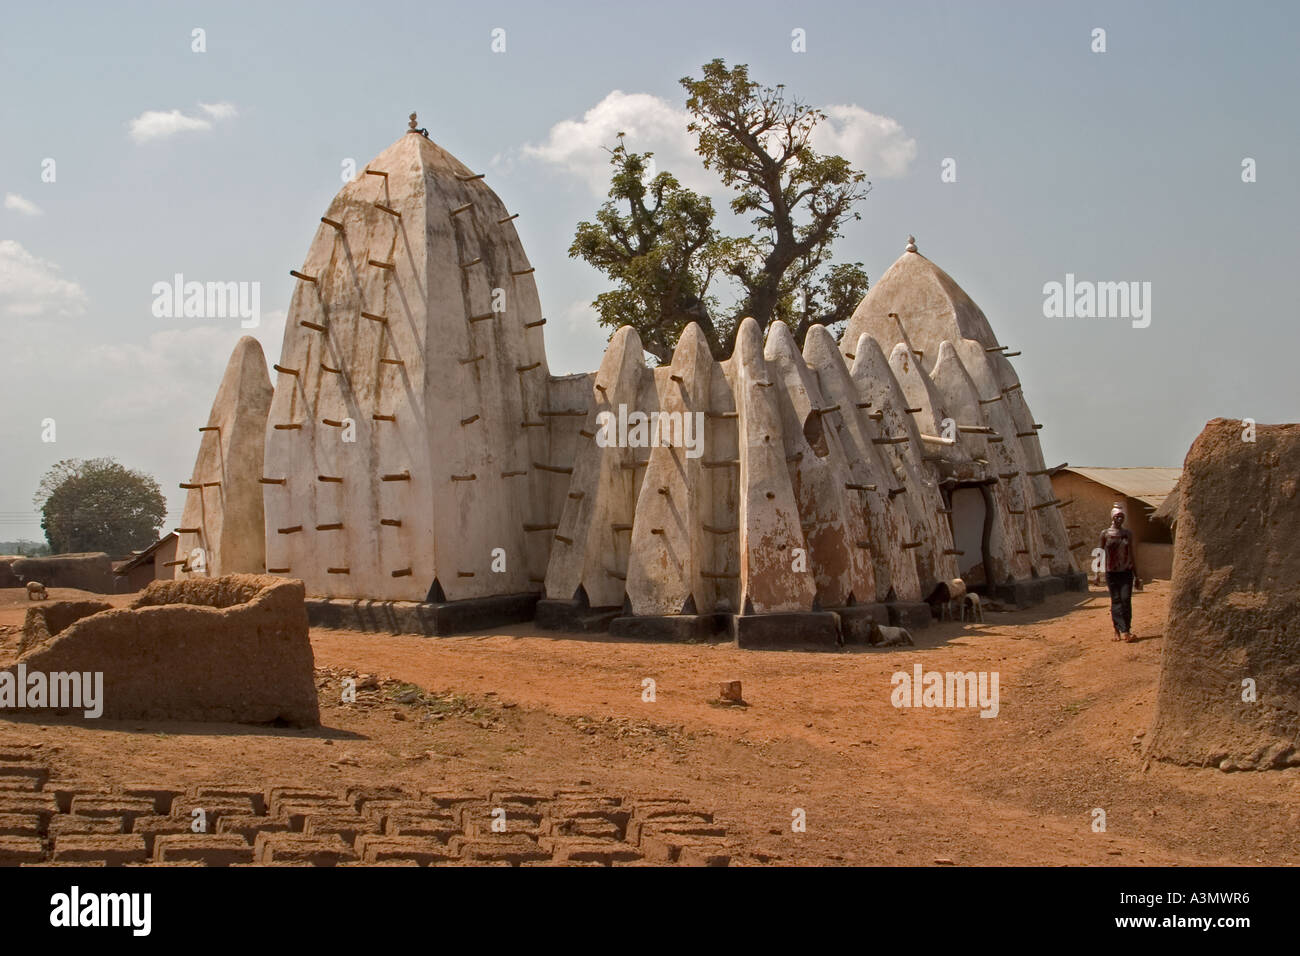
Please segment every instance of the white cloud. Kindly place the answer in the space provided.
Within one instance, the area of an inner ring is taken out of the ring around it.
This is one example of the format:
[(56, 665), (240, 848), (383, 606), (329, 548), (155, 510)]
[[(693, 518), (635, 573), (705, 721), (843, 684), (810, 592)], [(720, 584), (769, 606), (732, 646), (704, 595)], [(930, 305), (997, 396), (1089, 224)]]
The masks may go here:
[(264, 353), (269, 363), (274, 363), (278, 361), (283, 343), (287, 313), (282, 310), (262, 313), (259, 325), (256, 329), (244, 330), (240, 333), (251, 335), (259, 340), (263, 348)]
[(211, 104), (199, 103), (200, 108), (211, 117), (217, 120), (221, 120), (234, 118), (239, 115), (237, 109), (233, 104), (226, 102)]
[(33, 202), (17, 194), (11, 193), (6, 193), (4, 199), (4, 208), (18, 212), (28, 216), (37, 216), (43, 214), (43, 211)]
[(210, 325), (170, 328), (152, 333), (144, 343), (123, 342), (94, 344), (70, 356), (72, 368), (80, 380), (112, 394), (115, 413), (125, 415), (157, 414), (161, 408), (187, 422), (196, 420), (210, 405), (236, 342), (242, 333), (236, 322), (231, 326)]
[(685, 110), (677, 109), (660, 97), (642, 93), (631, 94), (615, 89), (577, 120), (564, 120), (553, 125), (544, 144), (525, 144), (520, 151), (522, 156), (555, 167), (583, 180), (595, 195), (602, 196), (609, 192), (609, 150), (616, 144), (619, 131), (626, 134), (625, 142), (630, 150), (638, 152), (653, 151), (657, 169), (670, 171), (683, 183), (699, 191), (717, 184), (704, 170), (694, 150), (694, 141), (686, 129), (689, 118)]
[(892, 118), (872, 113), (855, 105), (834, 105), (823, 108), (828, 118), (813, 130), (812, 145), (821, 154), (837, 154), (848, 158), (856, 168), (865, 171), (869, 179), (897, 178), (905, 174), (917, 153), (916, 141), (907, 135), (899, 122)]
[(210, 130), (212, 126), (211, 122), (205, 119), (185, 116), (180, 110), (173, 109), (169, 111), (147, 111), (131, 120), (129, 124), (130, 135), (137, 142), (146, 142), (151, 140), (162, 139), (183, 132)]
[(88, 300), (84, 291), (76, 281), (61, 278), (59, 266), (34, 256), (15, 240), (0, 240), (0, 315), (24, 317), (45, 316), (70, 316), (83, 314)]
[(237, 321), (208, 324), (190, 324), (193, 320), (165, 320), (174, 324), (153, 332), (143, 341), (99, 342), (69, 349), (64, 358), (66, 370), (87, 394), (112, 394), (112, 415), (146, 424), (157, 419), (162, 408), (169, 419), (189, 425), (205, 417), (238, 340), (245, 335), (253, 335), (261, 342), (268, 365), (278, 361), (286, 313), (278, 311), (264, 313), (258, 329), (242, 330)]
[(594, 307), (590, 298), (573, 301), (562, 313), (565, 327), (571, 332), (587, 332), (600, 328), (599, 323), (600, 315)]
[[(522, 157), (549, 165), (584, 181), (595, 195), (604, 196), (609, 188), (609, 148), (615, 144), (618, 132), (625, 132), (627, 146), (637, 152), (653, 151), (657, 169), (671, 171), (680, 181), (694, 189), (730, 199), (730, 194), (719, 186), (716, 177), (704, 170), (687, 129), (690, 114), (655, 95), (614, 90), (577, 120), (567, 119), (554, 124), (543, 144), (525, 144), (518, 152)], [(917, 153), (916, 141), (908, 136), (898, 120), (870, 112), (855, 105), (835, 105), (823, 108), (828, 118), (813, 131), (813, 146), (818, 152), (841, 154), (873, 180), (904, 175)]]
[(189, 324), (196, 320), (172, 319), (173, 326), (153, 332), (144, 343), (127, 342), (95, 344), (78, 353), (76, 363), (85, 375), (99, 377), (115, 396), (115, 404), (124, 409), (143, 413), (158, 408), (160, 395), (188, 395), (202, 401), (204, 413), (215, 395), (217, 386), (239, 338), (250, 334), (261, 343), (268, 366), (279, 360), (286, 318), (285, 311), (263, 312), (258, 328), (243, 329), (237, 320), (213, 324)]
[(238, 111), (233, 104), (221, 102), (214, 104), (199, 103), (200, 110), (207, 116), (187, 115), (178, 109), (165, 111), (149, 110), (130, 120), (128, 125), (130, 137), (138, 143), (164, 139), (181, 133), (210, 131), (213, 127), (213, 120), (227, 120), (238, 116)]

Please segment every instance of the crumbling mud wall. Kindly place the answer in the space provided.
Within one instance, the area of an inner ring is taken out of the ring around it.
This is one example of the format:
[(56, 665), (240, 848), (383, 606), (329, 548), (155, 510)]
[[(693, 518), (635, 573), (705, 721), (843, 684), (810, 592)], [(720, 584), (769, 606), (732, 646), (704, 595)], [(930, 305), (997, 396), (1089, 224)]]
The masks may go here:
[(303, 583), (264, 575), (232, 575), (219, 578), (153, 582), (129, 608), (104, 610), (80, 616), (89, 607), (48, 606), (39, 617), (28, 616), (33, 632), (24, 634), (25, 651), (9, 672), (16, 675), (19, 664), (29, 673), (103, 673), (102, 718), (320, 725)]
[(114, 583), (111, 558), (104, 552), (56, 554), (44, 557), (21, 557), (8, 559), (8, 568), (16, 582), (13, 586), (20, 586), (33, 581), (40, 582), (48, 588), (71, 588), (97, 593), (114, 593)]
[(1242, 439), (1250, 433), (1240, 421), (1217, 419), (1210, 422), (1189, 450), (1182, 478), (1172, 585), (1155, 719), (1146, 750), (1148, 757), (1199, 766), (1217, 766), (1223, 770), (1264, 769), (1300, 765), (1300, 511), (1300, 425), (1255, 426), (1253, 442)]
[(77, 620), (113, 608), (109, 603), (96, 601), (57, 601), (48, 603), (41, 603), (27, 608), (19, 648), (20, 653), (45, 643)]

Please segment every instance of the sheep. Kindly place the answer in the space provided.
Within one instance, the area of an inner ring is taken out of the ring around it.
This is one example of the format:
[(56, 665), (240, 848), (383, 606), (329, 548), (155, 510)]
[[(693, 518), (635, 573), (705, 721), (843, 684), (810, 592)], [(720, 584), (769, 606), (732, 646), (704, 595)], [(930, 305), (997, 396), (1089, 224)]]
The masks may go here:
[(955, 620), (960, 612), (961, 600), (968, 590), (963, 579), (955, 578), (947, 581), (940, 582), (926, 600), (930, 604), (933, 616), (941, 620), (946, 619)]
[(983, 617), (982, 604), (978, 594), (971, 592), (965, 595), (962, 600), (961, 618), (964, 622), (969, 611), (972, 620), (983, 623), (984, 619)]
[(25, 584), (29, 601), (42, 601), (48, 599), (47, 589), (42, 583), (35, 581), (30, 581)]
[(873, 622), (871, 629), (872, 644), (881, 647), (889, 647), (909, 645), (913, 645), (914, 641), (907, 629), (899, 627), (882, 626)]

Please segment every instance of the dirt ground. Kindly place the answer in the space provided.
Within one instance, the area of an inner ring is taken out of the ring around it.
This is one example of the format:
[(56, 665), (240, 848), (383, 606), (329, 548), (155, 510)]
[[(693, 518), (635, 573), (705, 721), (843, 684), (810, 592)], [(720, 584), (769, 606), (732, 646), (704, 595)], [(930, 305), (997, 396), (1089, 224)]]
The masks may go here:
[[(942, 623), (916, 634), (916, 647), (839, 652), (741, 651), (726, 644), (655, 644), (545, 633), (524, 624), (495, 633), (439, 639), (313, 630), (323, 727), (308, 731), (256, 726), (0, 718), (0, 744), (43, 743), (63, 775), (111, 786), (140, 781), (179, 787), (221, 779), (261, 785), (288, 778), (327, 785), (388, 784), (469, 789), (595, 787), (628, 794), (678, 792), (725, 824), (736, 864), (973, 865), (1290, 864), (1300, 860), (1300, 770), (1236, 773), (1155, 764), (1143, 770), (1140, 749), (1156, 696), (1168, 582), (1156, 582), (1134, 596), (1136, 644), (1113, 643), (1105, 592), (1057, 595), (1036, 609), (988, 614), (984, 624)], [(973, 709), (894, 708), (890, 675), (919, 663), (927, 671), (997, 671), (1001, 712), (989, 720)], [(27, 601), (24, 591), (0, 590), (0, 663), (12, 662)], [(741, 680), (747, 707), (718, 705), (718, 683)], [(342, 678), (359, 674), (357, 703), (341, 702)], [(806, 813), (806, 833), (791, 829), (796, 809)], [(51, 599), (86, 598), (83, 592), (58, 589)], [(1105, 810), (1105, 832), (1094, 832), (1095, 808)], [(654, 680), (654, 702), (642, 700), (646, 678)]]

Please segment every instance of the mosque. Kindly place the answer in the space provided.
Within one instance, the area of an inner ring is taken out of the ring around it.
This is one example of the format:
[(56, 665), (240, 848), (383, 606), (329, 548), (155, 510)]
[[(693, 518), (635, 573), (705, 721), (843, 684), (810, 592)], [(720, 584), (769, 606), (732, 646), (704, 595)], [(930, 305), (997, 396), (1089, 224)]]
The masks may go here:
[[(786, 324), (743, 321), (731, 357), (716, 362), (699, 327), (687, 326), (669, 363), (649, 368), (635, 330), (619, 329), (595, 373), (553, 376), (546, 362), (542, 303), (511, 212), (478, 174), (431, 141), (412, 116), (411, 129), (368, 164), (330, 203), (299, 267), (273, 382), (256, 339), (237, 345), (202, 434), (179, 535), (177, 577), (262, 571), (303, 580), (317, 619), (359, 607), (416, 610), (422, 628), (436, 633), (534, 618), (543, 627), (609, 629), (612, 633), (680, 640), (727, 631), (744, 646), (791, 637), (827, 644), (861, 632), (865, 621), (923, 626), (932, 605), (965, 587), (1023, 605), (1085, 582), (1049, 476), (1034, 420), (1010, 358), (981, 310), (944, 271), (919, 253), (914, 240), (863, 298), (839, 343), (825, 327), (812, 328), (801, 351)], [(662, 422), (688, 425), (693, 441), (680, 441)], [(629, 421), (656, 426), (630, 441)]]

